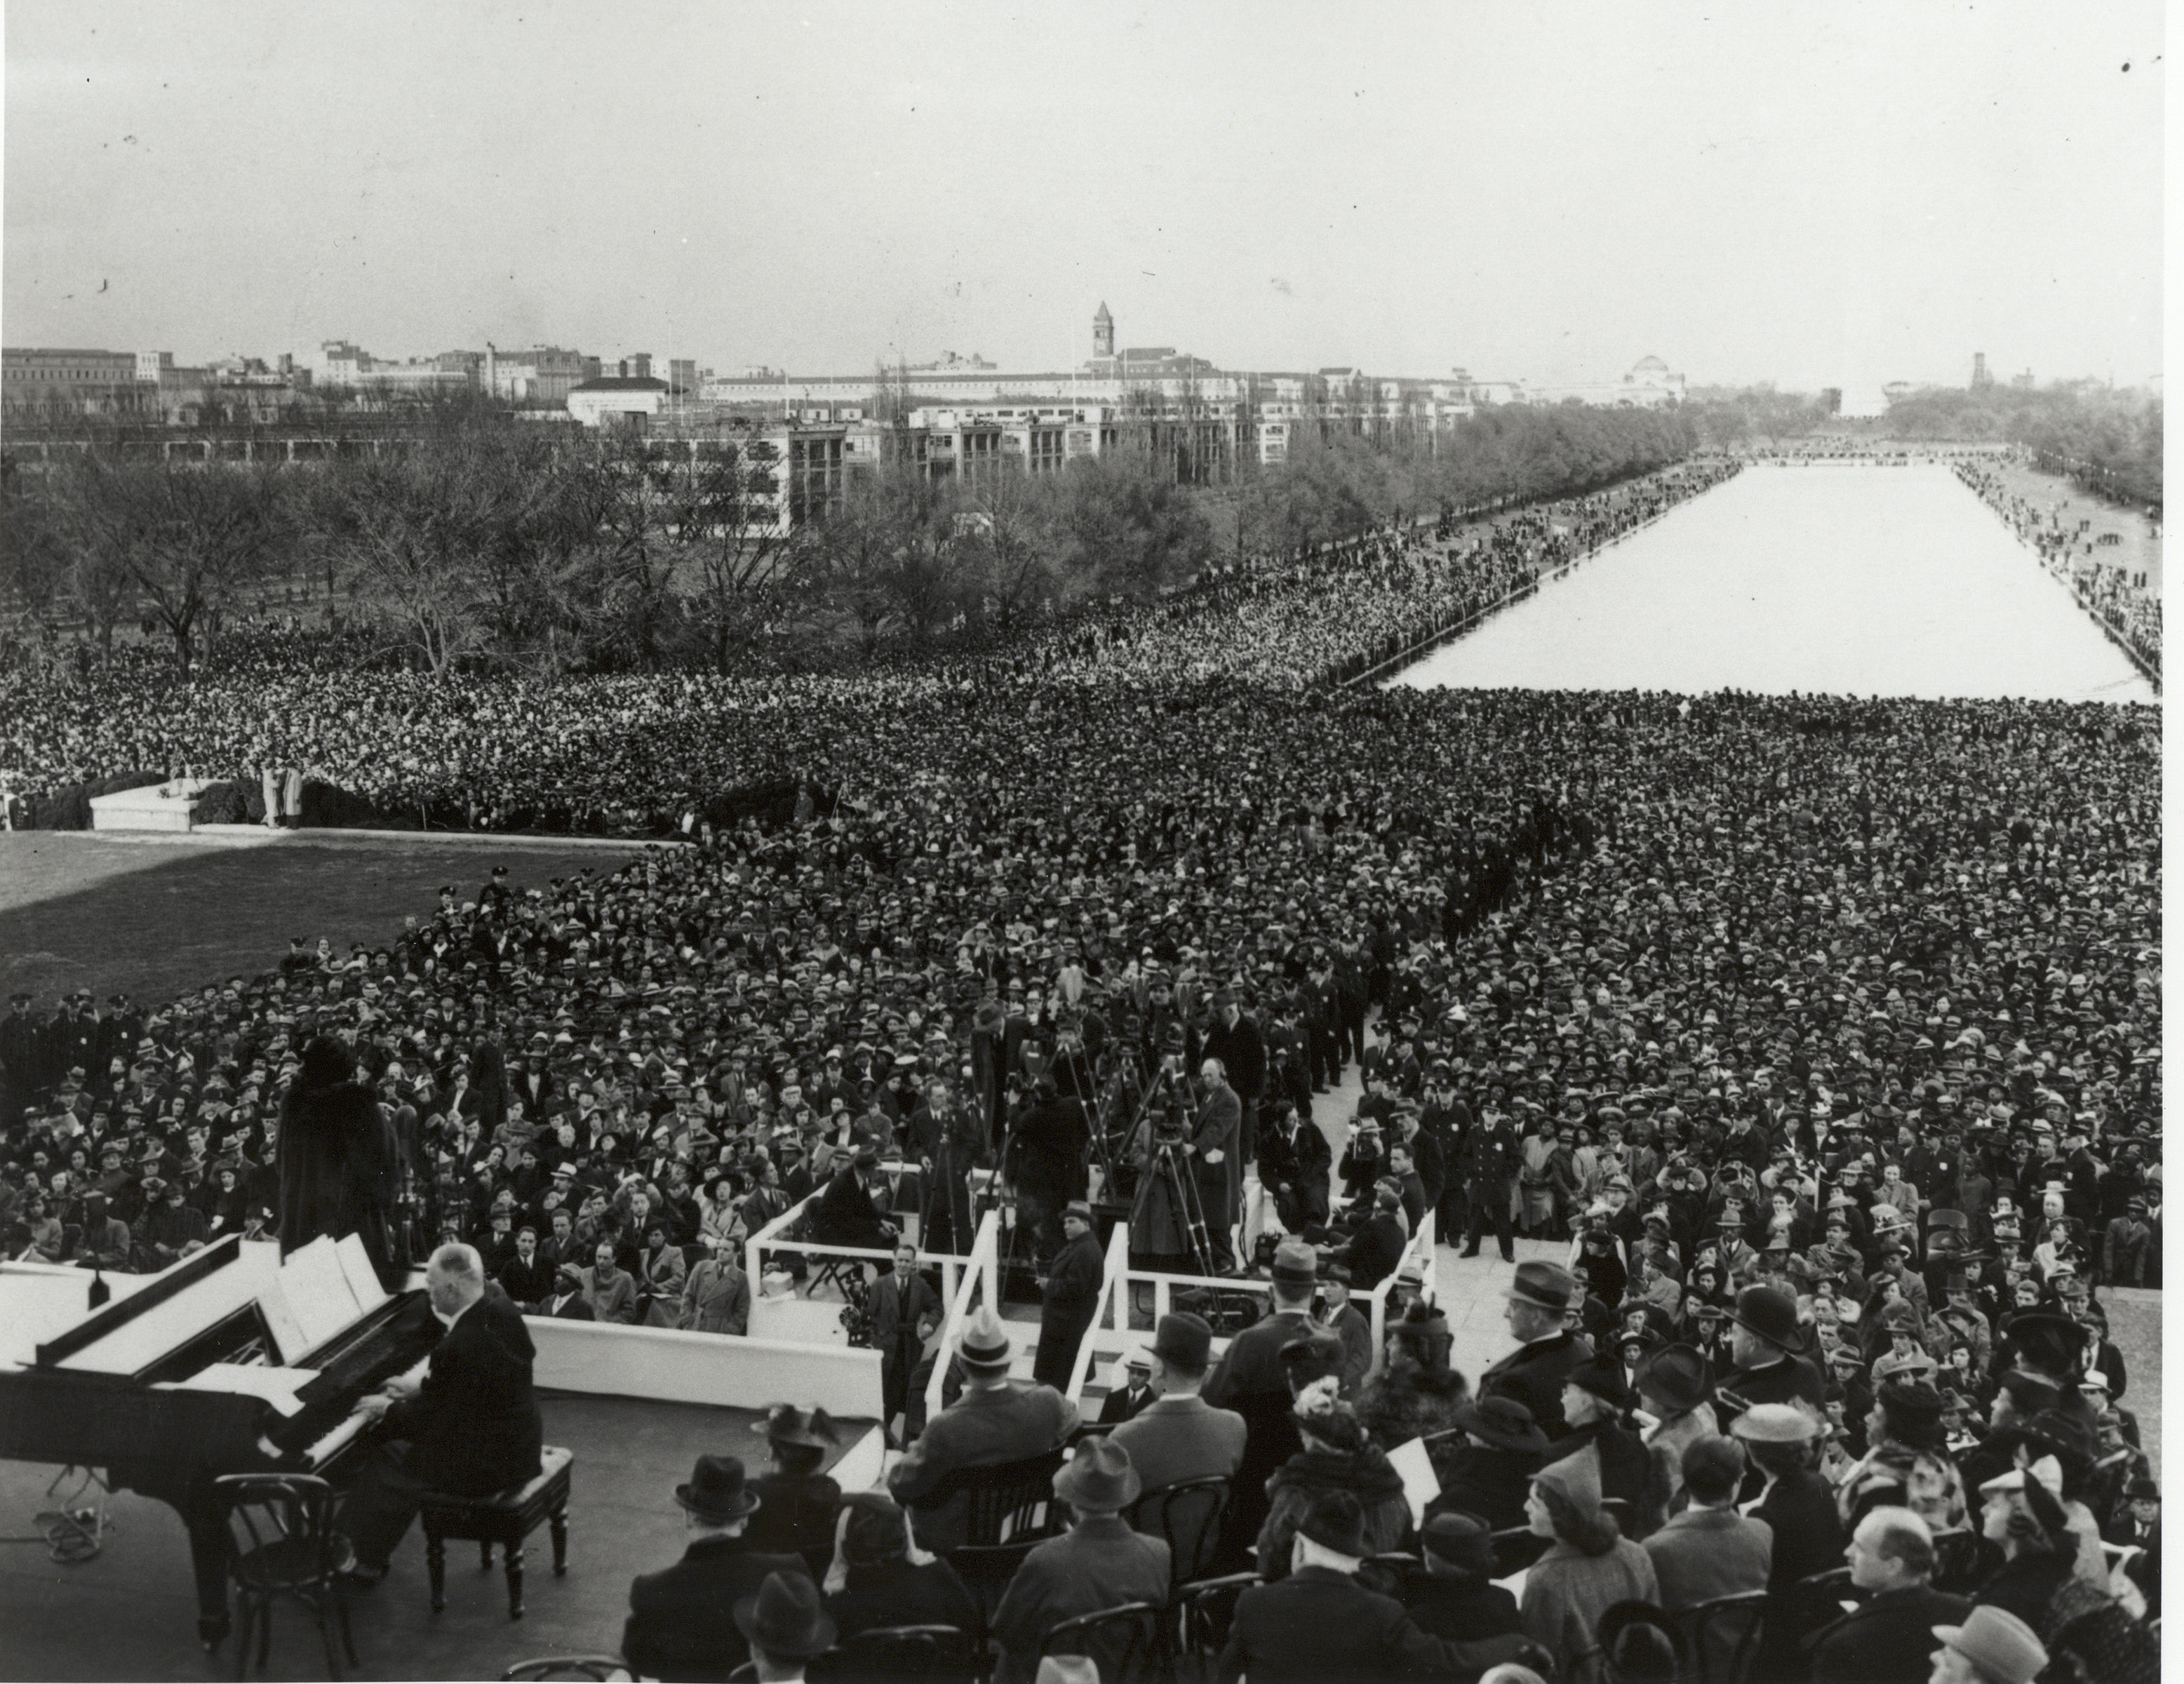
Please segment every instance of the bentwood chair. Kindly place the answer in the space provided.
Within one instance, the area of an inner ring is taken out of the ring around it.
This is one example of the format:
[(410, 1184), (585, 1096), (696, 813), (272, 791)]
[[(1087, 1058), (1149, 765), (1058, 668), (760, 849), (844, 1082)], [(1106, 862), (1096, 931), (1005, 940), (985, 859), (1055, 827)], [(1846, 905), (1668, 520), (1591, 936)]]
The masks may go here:
[(241, 1620), (237, 1639), (237, 1677), (246, 1676), (254, 1631), (258, 1639), (258, 1664), (262, 1673), (269, 1663), (273, 1604), (285, 1598), (311, 1609), (321, 1638), (330, 1678), (340, 1674), (333, 1634), (336, 1625), (350, 1665), (358, 1665), (339, 1568), (346, 1544), (334, 1528), (335, 1499), (327, 1481), (311, 1475), (251, 1474), (222, 1476), (214, 1480), (231, 1546), (227, 1569), (237, 1595)]

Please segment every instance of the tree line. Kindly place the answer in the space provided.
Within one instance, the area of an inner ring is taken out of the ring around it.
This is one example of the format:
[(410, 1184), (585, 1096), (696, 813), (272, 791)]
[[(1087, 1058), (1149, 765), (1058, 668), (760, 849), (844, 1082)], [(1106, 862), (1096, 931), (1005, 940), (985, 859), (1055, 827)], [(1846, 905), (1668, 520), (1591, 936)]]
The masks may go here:
[(164, 640), (187, 672), (231, 629), (287, 611), (298, 591), (362, 650), (437, 674), (483, 665), (538, 672), (698, 668), (722, 672), (879, 660), (985, 642), (1095, 603), (1150, 598), (1240, 553), (1286, 554), (1355, 537), (1393, 519), (1586, 492), (1688, 454), (1694, 430), (1676, 414), (1571, 406), (1490, 409), (1440, 435), (1384, 444), (1298, 427), (1287, 455), (1214, 495), (1181, 484), (1153, 452), (1123, 447), (1041, 476), (1002, 467), (971, 481), (928, 477), (903, 453), (875, 466), (809, 470), (749, 432), (690, 441), (517, 422), (479, 409), (447, 408), (381, 454), (300, 464), (179, 460), (94, 449), (44, 465), (0, 463), (0, 588), (12, 619), (50, 635), (66, 627), (109, 650), (118, 633), (138, 628)]

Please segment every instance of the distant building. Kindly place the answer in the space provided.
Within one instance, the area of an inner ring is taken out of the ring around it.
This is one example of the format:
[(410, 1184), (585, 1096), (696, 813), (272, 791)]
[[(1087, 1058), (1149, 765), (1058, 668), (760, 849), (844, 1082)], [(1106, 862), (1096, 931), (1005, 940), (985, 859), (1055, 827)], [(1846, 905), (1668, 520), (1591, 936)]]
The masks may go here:
[(377, 395), (417, 395), (462, 389), (472, 383), (472, 376), (465, 368), (444, 366), (441, 357), (398, 362), (376, 358), (349, 341), (322, 341), (316, 351), (307, 354), (306, 362), (315, 386)]
[(643, 428), (666, 407), (670, 390), (667, 382), (648, 376), (616, 376), (589, 379), (571, 388), (565, 400), (569, 415), (586, 427), (620, 426)]
[(1993, 384), (1993, 378), (1987, 367), (1985, 353), (1975, 353), (1975, 364), (1970, 382), (1971, 388), (1975, 390), (1989, 388)]
[(85, 417), (138, 419), (158, 414), (157, 363), (149, 382), (140, 378), (138, 353), (78, 349), (0, 348), (0, 415), (18, 423), (63, 421)]
[(538, 346), (520, 350), (504, 350), (488, 345), (486, 355), (486, 382), (493, 396), (524, 406), (553, 409), (564, 406), (572, 389), (599, 373), (596, 360), (588, 360), (577, 351), (550, 346)]

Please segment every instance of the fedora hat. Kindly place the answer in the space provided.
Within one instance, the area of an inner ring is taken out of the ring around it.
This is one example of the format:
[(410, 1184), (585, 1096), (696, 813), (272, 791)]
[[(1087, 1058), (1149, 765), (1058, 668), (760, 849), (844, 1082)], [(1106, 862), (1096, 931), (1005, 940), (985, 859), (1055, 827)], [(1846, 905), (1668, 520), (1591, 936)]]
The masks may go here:
[(1558, 1313), (1567, 1312), (1577, 1291), (1575, 1279), (1568, 1269), (1551, 1262), (1532, 1260), (1517, 1264), (1511, 1286), (1503, 1293), (1505, 1297)]
[(1088, 1202), (1084, 1200), (1072, 1200), (1065, 1205), (1060, 1214), (1063, 1219), (1074, 1218), (1085, 1223), (1088, 1226), (1095, 1224), (1095, 1218), (1092, 1208)]
[(1785, 1292), (1763, 1285), (1744, 1288), (1727, 1314), (1731, 1321), (1780, 1349), (1791, 1349), (1798, 1342), (1796, 1301)]
[(674, 1488), (675, 1501), (698, 1519), (718, 1525), (731, 1522), (751, 1514), (760, 1507), (760, 1497), (746, 1486), (744, 1465), (739, 1457), (708, 1455), (698, 1457), (690, 1480)]
[(1458, 1407), (1451, 1418), (1455, 1425), (1496, 1448), (1545, 1455), (1550, 1444), (1529, 1407), (1515, 1398), (1487, 1395)]
[(2027, 1684), (2048, 1664), (2048, 1655), (2033, 1631), (2020, 1617), (1997, 1605), (1986, 1603), (1975, 1606), (1962, 1625), (1936, 1625), (1930, 1628), (1944, 1646), (1956, 1651), (1971, 1663), (1981, 1678), (1993, 1684)]
[(1638, 1363), (1634, 1378), (1635, 1388), (1641, 1397), (1661, 1406), (1670, 1416), (1685, 1414), (1704, 1402), (1710, 1389), (1710, 1366), (1703, 1354), (1690, 1345), (1677, 1343), (1660, 1347), (1647, 1352)]
[(1298, 1531), (1313, 1542), (1340, 1555), (1362, 1559), (1368, 1553), (1364, 1540), (1364, 1519), (1362, 1507), (1354, 1492), (1339, 1488), (1318, 1492), (1298, 1525)]
[(834, 1647), (837, 1626), (822, 1608), (818, 1587), (805, 1572), (768, 1574), (755, 1597), (736, 1602), (732, 1611), (737, 1625), (754, 1648), (771, 1657), (794, 1659), (814, 1657)]
[(1632, 1402), (1630, 1390), (1624, 1379), (1619, 1362), (1613, 1356), (1603, 1355), (1579, 1364), (1566, 1374), (1564, 1384), (1574, 1386), (1610, 1404), (1618, 1410), (1628, 1408)]
[(1212, 1334), (1209, 1324), (1195, 1313), (1185, 1312), (1168, 1314), (1159, 1320), (1152, 1353), (1182, 1369), (1203, 1369), (1209, 1358)]
[(972, 1374), (985, 1376), (1006, 1373), (1010, 1366), (1012, 1346), (1002, 1324), (990, 1305), (983, 1305), (964, 1328), (960, 1337), (959, 1355), (963, 1366)]
[(799, 1445), (823, 1449), (839, 1443), (838, 1430), (822, 1408), (815, 1408), (807, 1412), (787, 1402), (770, 1406), (763, 1420), (753, 1429), (772, 1442)]
[(1078, 1442), (1071, 1460), (1053, 1476), (1054, 1495), (1080, 1511), (1112, 1514), (1130, 1504), (1142, 1492), (1142, 1478), (1132, 1464), (1128, 1449), (1106, 1435), (1094, 1435)]
[(1288, 1285), (1307, 1285), (1316, 1283), (1318, 1277), (1318, 1261), (1314, 1250), (1301, 1241), (1283, 1241), (1277, 1248), (1271, 1269), (1272, 1280)]
[(1736, 1418), (1730, 1428), (1730, 1436), (1752, 1442), (1782, 1443), (1804, 1443), (1819, 1436), (1819, 1424), (1803, 1411), (1786, 1402), (1756, 1404)]

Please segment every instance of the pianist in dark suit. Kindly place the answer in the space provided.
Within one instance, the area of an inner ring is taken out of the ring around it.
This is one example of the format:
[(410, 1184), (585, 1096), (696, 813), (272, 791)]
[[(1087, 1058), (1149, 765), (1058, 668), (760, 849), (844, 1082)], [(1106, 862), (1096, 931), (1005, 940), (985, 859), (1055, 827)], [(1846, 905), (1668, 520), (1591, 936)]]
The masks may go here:
[(433, 1252), (426, 1280), (434, 1313), (447, 1325), (421, 1383), (398, 1379), (356, 1407), (378, 1423), (385, 1441), (363, 1469), (343, 1507), (340, 1525), (355, 1553), (354, 1576), (369, 1584), (384, 1575), (391, 1552), (408, 1529), (426, 1490), (482, 1496), (526, 1482), (539, 1472), (542, 1426), (532, 1390), (533, 1345), (520, 1313), (504, 1297), (488, 1298), (481, 1262), (474, 1247), (454, 1243)]

